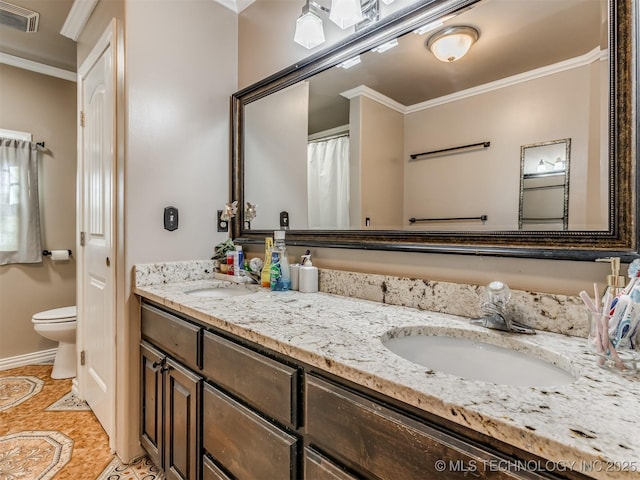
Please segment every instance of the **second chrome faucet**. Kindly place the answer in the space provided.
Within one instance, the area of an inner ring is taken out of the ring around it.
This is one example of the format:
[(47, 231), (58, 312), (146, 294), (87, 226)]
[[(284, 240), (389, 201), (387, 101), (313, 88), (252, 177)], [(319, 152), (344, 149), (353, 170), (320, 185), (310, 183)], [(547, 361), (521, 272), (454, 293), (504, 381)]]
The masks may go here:
[(511, 293), (509, 287), (501, 281), (493, 281), (487, 285), (485, 293), (486, 299), (481, 306), (483, 317), (471, 320), (472, 324), (481, 326), (492, 329), (515, 333), (528, 334), (536, 334), (535, 330), (517, 322), (509, 317), (506, 313), (505, 308), (511, 297)]

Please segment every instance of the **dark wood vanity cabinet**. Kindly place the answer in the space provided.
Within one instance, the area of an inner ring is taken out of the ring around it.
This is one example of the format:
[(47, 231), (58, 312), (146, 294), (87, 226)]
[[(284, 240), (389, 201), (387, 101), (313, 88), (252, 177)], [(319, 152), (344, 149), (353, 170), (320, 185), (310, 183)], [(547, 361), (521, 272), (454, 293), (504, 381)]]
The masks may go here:
[(197, 368), (198, 360), (197, 351), (202, 328), (150, 305), (145, 304), (142, 309), (141, 322), (141, 332), (143, 340), (140, 346), (141, 368), (141, 444), (155, 464), (164, 470), (167, 480), (195, 480), (199, 478), (201, 450), (200, 442), (201, 432), (200, 418), (202, 378), (192, 370)]
[(261, 347), (143, 302), (141, 357), (141, 443), (156, 465), (161, 466), (169, 479), (241, 480), (406, 480), (475, 478), (508, 479), (587, 478), (567, 471), (561, 478), (552, 472), (504, 471), (504, 464), (517, 464), (519, 458), (544, 465), (544, 461), (486, 437), (440, 421), (423, 412)]
[[(314, 375), (308, 375), (305, 382), (306, 404), (305, 431), (309, 442), (344, 465), (362, 473), (365, 477), (386, 480), (434, 478), (460, 478), (464, 477), (502, 479), (521, 478), (508, 472), (488, 471), (483, 465), (499, 464), (500, 458), (477, 446), (389, 408), (380, 403)], [(319, 476), (313, 478), (335, 478), (330, 476)]]
[(200, 448), (200, 429), (199, 416), (202, 378), (184, 367), (161, 351), (142, 341), (141, 346), (142, 381), (141, 396), (141, 443), (155, 464), (164, 469), (167, 479), (176, 480), (198, 479)]

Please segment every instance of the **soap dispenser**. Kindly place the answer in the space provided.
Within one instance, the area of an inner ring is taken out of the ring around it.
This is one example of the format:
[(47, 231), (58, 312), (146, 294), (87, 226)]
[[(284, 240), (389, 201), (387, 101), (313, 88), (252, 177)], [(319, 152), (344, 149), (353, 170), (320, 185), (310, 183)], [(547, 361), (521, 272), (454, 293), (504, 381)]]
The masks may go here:
[(606, 278), (606, 288), (602, 297), (602, 301), (606, 298), (608, 293), (610, 299), (613, 299), (622, 293), (625, 287), (626, 281), (625, 277), (620, 275), (620, 257), (607, 257), (605, 258), (600, 258), (596, 259), (596, 262), (608, 262), (611, 266), (611, 273)]

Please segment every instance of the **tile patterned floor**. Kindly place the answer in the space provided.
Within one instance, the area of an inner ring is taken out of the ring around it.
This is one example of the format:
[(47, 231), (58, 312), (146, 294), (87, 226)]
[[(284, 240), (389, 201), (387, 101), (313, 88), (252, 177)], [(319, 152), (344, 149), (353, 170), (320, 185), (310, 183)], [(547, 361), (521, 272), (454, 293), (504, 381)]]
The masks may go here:
[(123, 465), (109, 450), (107, 436), (88, 406), (70, 393), (71, 379), (55, 380), (50, 377), (52, 365), (33, 365), (0, 372), (0, 480), (93, 480), (165, 480), (163, 476), (147, 457), (141, 457), (129, 465)]

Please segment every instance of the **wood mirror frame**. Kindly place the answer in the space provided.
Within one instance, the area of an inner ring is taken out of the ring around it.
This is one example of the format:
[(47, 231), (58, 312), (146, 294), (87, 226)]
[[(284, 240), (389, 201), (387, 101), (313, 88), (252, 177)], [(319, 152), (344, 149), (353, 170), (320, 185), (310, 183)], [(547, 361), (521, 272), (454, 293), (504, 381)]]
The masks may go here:
[[(609, 144), (609, 229), (600, 231), (411, 231), (389, 230), (287, 230), (287, 244), (317, 247), (505, 256), (535, 258), (589, 260), (603, 256), (619, 256), (626, 262), (638, 257), (637, 150), (638, 133), (636, 116), (638, 101), (634, 84), (638, 75), (637, 50), (638, 34), (631, 0), (611, 0), (609, 14), (610, 45)], [(231, 235), (238, 244), (263, 244), (265, 237), (273, 234), (272, 230), (252, 230), (244, 227), (244, 165), (243, 134), (244, 108), (247, 104), (294, 84), (386, 41), (412, 31), (415, 27), (474, 4), (478, 0), (437, 0), (407, 8), (345, 39), (342, 43), (311, 56), (234, 94), (232, 100), (231, 201), (238, 200), (238, 214), (231, 222)]]

